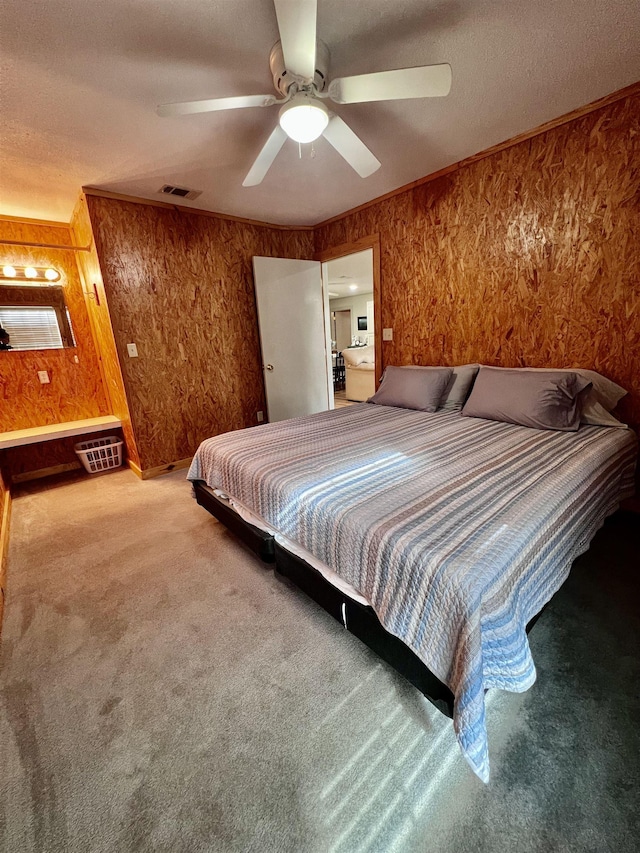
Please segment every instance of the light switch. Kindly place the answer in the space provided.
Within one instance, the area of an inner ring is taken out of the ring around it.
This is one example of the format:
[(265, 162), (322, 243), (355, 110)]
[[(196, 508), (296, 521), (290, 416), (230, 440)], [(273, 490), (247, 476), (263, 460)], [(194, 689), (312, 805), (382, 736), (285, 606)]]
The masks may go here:
[(134, 357), (138, 357), (138, 353), (136, 344), (134, 343), (131, 343), (127, 344), (127, 349), (129, 357), (134, 358)]
[(382, 333), (382, 340), (385, 341), (392, 341), (393, 339), (393, 329), (391, 328), (383, 328)]
[(45, 370), (41, 370), (43, 371), (38, 371), (38, 377), (41, 384), (49, 384), (50, 382), (49, 373)]

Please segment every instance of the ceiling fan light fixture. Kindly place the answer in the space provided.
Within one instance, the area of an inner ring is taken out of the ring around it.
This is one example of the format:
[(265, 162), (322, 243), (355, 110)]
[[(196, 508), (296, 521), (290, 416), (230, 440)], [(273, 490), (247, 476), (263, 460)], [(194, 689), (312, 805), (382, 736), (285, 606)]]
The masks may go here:
[(279, 122), (281, 127), (290, 138), (299, 143), (309, 143), (319, 138), (329, 123), (329, 113), (324, 104), (311, 96), (302, 93), (295, 96), (281, 108), (279, 115)]

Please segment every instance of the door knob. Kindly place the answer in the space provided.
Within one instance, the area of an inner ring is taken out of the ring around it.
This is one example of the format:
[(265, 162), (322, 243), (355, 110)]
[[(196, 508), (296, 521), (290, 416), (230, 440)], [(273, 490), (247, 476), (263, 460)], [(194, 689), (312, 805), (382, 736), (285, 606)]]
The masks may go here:
[(265, 369), (268, 371), (273, 371), (274, 368), (272, 364), (267, 364), (266, 366), (265, 364)]

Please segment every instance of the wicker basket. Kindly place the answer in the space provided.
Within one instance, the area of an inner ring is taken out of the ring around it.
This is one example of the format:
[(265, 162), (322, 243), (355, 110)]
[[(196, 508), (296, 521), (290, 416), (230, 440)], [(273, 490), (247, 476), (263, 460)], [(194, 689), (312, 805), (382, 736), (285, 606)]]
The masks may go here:
[(95, 473), (119, 467), (122, 463), (122, 449), (123, 441), (116, 436), (108, 436), (99, 439), (89, 440), (80, 442), (75, 445), (75, 451), (86, 470), (90, 473)]

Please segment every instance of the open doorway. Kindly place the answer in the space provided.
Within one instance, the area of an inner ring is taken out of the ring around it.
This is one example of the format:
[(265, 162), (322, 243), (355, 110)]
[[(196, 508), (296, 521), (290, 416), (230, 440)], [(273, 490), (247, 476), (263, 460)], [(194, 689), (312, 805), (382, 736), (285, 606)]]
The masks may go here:
[(335, 347), (332, 346), (332, 352), (334, 349), (339, 352), (351, 345), (352, 330), (351, 323), (351, 308), (330, 311), (331, 312), (332, 340), (335, 344)]
[(373, 250), (369, 248), (362, 251), (344, 255), (327, 261), (322, 265), (323, 278), (329, 299), (334, 405), (337, 408), (366, 400), (375, 393), (375, 331)]

